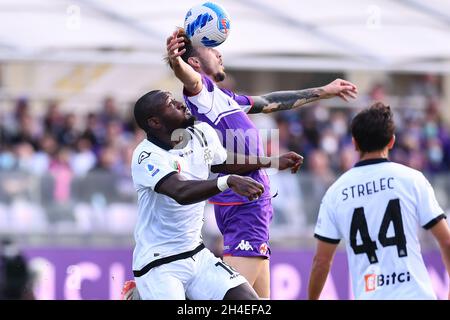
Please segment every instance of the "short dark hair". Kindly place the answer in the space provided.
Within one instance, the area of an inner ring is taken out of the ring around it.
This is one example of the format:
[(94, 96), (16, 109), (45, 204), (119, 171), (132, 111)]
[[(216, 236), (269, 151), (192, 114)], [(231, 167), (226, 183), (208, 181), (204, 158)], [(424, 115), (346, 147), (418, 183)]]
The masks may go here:
[(381, 150), (386, 147), (394, 134), (395, 130), (395, 125), (393, 119), (393, 115), (389, 106), (387, 106), (380, 102), (377, 102), (368, 108), (358, 113), (353, 119), (351, 125), (351, 133), (357, 144), (360, 151), (365, 152), (369, 152)]
[[(184, 43), (184, 47), (180, 48), (182, 51), (182, 49), (186, 49), (186, 50), (181, 57), (184, 62), (188, 63), (189, 58), (197, 55), (197, 51), (195, 47), (187, 36), (185, 31), (184, 28), (178, 27), (178, 36), (183, 38)], [(168, 56), (166, 55), (164, 59), (168, 65), (172, 68), (172, 66)]]
[(156, 109), (161, 105), (164, 92), (160, 90), (153, 90), (140, 97), (135, 104), (134, 109), (134, 114), (135, 120), (139, 127), (147, 133), (150, 129), (147, 122), (148, 118), (156, 114), (157, 110)]

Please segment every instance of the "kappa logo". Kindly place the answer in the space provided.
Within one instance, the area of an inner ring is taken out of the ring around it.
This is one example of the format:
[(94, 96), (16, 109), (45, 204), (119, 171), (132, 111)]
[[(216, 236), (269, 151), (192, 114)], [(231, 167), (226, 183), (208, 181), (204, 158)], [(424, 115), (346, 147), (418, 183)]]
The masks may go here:
[(253, 251), (253, 247), (250, 245), (248, 241), (242, 240), (241, 241), (239, 244), (235, 249), (236, 250), (240, 250), (249, 251), (249, 250)]
[(193, 154), (193, 150), (189, 150), (183, 153), (180, 153), (179, 156), (181, 157), (185, 157), (190, 155)]
[(143, 151), (139, 154), (138, 160), (138, 164), (141, 164), (143, 160), (144, 160), (149, 157), (151, 153)]

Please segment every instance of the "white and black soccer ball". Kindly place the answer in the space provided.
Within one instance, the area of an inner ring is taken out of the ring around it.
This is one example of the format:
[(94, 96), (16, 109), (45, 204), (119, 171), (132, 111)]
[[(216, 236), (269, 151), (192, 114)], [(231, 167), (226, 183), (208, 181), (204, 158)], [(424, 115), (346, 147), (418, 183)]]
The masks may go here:
[(219, 45), (225, 41), (229, 34), (230, 30), (230, 19), (228, 13), (218, 4), (210, 2), (207, 2), (200, 5), (194, 6), (187, 12), (184, 23), (184, 28), (187, 36), (191, 41), (194, 46), (202, 45), (208, 47), (214, 47)]

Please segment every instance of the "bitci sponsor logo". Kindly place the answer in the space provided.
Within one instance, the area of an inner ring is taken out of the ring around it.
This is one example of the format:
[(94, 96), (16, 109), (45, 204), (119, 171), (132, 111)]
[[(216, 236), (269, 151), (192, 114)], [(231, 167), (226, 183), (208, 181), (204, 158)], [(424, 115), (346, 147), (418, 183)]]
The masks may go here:
[(369, 292), (374, 291), (381, 287), (401, 284), (405, 282), (410, 282), (410, 273), (406, 272), (398, 273), (394, 272), (391, 274), (377, 274), (373, 273), (371, 274), (367, 274), (364, 276), (365, 286), (365, 292)]

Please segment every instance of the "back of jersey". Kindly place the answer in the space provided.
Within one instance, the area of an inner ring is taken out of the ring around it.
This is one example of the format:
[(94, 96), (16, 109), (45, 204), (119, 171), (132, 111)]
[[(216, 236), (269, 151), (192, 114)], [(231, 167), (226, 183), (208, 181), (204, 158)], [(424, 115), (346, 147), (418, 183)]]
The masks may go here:
[(339, 178), (329, 189), (323, 198), (315, 231), (315, 236), (322, 241), (337, 243), (344, 238), (346, 247), (354, 294), (356, 299), (436, 299), (422, 256), (418, 236), (419, 227), (430, 228), (445, 216), (435, 197), (433, 189), (423, 174), (405, 166), (390, 162), (385, 159), (363, 160)]

